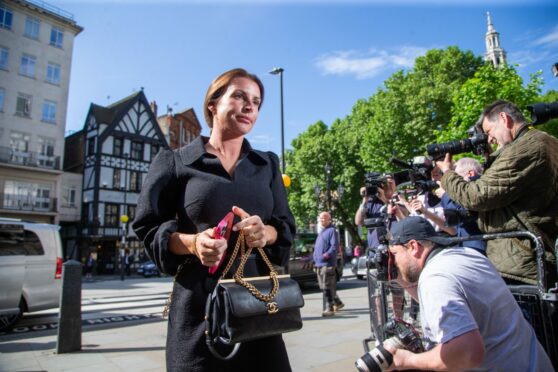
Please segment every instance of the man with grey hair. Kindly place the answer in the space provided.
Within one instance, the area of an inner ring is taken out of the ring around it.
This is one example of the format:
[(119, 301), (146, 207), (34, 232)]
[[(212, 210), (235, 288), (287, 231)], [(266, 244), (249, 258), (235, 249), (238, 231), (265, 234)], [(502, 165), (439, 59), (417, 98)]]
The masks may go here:
[(417, 354), (401, 348), (389, 338), (379, 348), (392, 356), (381, 359), (387, 361), (385, 370), (403, 370), (408, 369), (431, 370), (520, 371), (552, 371), (553, 367), (547, 355), (506, 285), (487, 258), (475, 250), (465, 247), (449, 247), (451, 240), (437, 235), (431, 224), (421, 217), (411, 216), (401, 221), (390, 230), (389, 248), (399, 272), (398, 282), (419, 300), (423, 337), (435, 345), (428, 350)]
[[(491, 233), (516, 230), (530, 231), (542, 237), (545, 248), (545, 274), (547, 287), (553, 287), (556, 280), (556, 258), (553, 252), (555, 241), (558, 235), (558, 145), (558, 139), (546, 133), (530, 127), (517, 106), (510, 102), (499, 100), (485, 108), (479, 121), (483, 131), (487, 134), (489, 143), (497, 146), (497, 151), (491, 155), (492, 164), (479, 179), (470, 182), (466, 181), (452, 169), (451, 155), (447, 153), (444, 161), (436, 163), (444, 173), (441, 183), (451, 199), (465, 208), (479, 213), (479, 226), (482, 232)], [(515, 238), (491, 240), (487, 242), (487, 255), (509, 284), (537, 284), (537, 267), (534, 252), (529, 240)]]
[[(455, 225), (456, 237), (464, 237), (482, 234), (477, 224), (477, 213), (469, 211), (462, 206), (451, 199), (442, 187), (440, 187), (434, 191), (441, 200), (440, 204), (444, 210), (447, 223), (451, 225)], [(482, 174), (482, 166), (479, 161), (473, 158), (464, 157), (458, 160), (455, 164), (455, 172), (461, 176), (467, 182), (477, 180)], [(461, 242), (458, 246), (465, 246), (476, 249), (480, 252), (486, 255), (486, 243), (482, 240), (472, 240)]]

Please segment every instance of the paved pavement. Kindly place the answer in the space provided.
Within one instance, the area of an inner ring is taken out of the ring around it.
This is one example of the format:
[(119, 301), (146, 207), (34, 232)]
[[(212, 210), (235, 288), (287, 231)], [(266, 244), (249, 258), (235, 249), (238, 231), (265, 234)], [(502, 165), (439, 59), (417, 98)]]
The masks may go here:
[[(148, 371), (161, 371), (165, 369), (165, 352), (166, 322), (157, 316), (151, 319), (82, 327), (82, 351), (64, 354), (56, 354), (57, 335), (55, 330), (0, 336), (0, 371)], [(310, 371), (331, 372), (355, 371), (354, 361), (363, 354), (362, 340), (370, 335), (366, 281), (358, 280), (351, 276), (346, 276), (338, 285), (340, 297), (347, 306), (333, 317), (321, 318), (322, 304), (322, 295), (315, 287), (304, 289), (305, 306), (302, 310), (304, 324), (302, 330), (284, 335), (293, 371), (300, 372)], [(149, 281), (141, 279), (136, 280), (130, 279), (123, 282), (119, 280), (107, 280), (83, 284), (83, 298), (95, 296), (111, 291), (116, 294), (125, 292), (126, 296), (134, 291), (145, 293), (150, 292)], [(166, 278), (169, 290), (171, 283), (170, 278)]]

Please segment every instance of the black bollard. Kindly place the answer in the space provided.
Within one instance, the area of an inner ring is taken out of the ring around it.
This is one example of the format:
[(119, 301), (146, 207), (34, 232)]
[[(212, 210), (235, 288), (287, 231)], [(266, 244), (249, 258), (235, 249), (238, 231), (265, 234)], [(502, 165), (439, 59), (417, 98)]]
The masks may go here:
[(57, 352), (58, 354), (82, 350), (81, 349), (81, 287), (82, 267), (81, 263), (75, 260), (69, 260), (63, 264), (62, 279), (62, 291), (60, 301), (60, 305), (57, 344)]

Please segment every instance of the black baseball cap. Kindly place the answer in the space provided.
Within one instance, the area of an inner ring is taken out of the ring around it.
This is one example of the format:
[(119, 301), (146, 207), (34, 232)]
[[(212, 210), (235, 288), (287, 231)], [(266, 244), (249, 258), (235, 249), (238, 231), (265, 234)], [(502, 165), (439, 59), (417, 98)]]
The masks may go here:
[(390, 229), (389, 244), (392, 245), (401, 245), (406, 243), (411, 240), (428, 240), (442, 246), (448, 246), (452, 244), (451, 239), (437, 234), (435, 230), (428, 220), (419, 216), (410, 216), (398, 222)]

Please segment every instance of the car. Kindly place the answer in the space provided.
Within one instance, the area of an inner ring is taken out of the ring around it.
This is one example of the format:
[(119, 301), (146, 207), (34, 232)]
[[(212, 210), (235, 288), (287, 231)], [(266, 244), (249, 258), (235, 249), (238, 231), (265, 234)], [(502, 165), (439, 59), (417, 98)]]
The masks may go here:
[[(300, 283), (317, 283), (317, 276), (313, 269), (314, 269), (314, 262), (313, 257), (314, 245), (318, 234), (310, 232), (302, 232), (296, 234), (291, 248), (289, 264), (289, 273), (293, 279)], [(343, 274), (343, 264), (344, 266), (342, 250), (340, 249), (338, 253), (336, 269), (336, 276), (338, 282)]]
[(146, 278), (153, 276), (158, 276), (160, 278), (161, 274), (159, 270), (153, 261), (147, 261), (141, 264), (140, 264), (137, 270), (137, 273), (144, 276)]
[(29, 222), (11, 218), (0, 218), (0, 284), (0, 331), (7, 331), (16, 324), (25, 312), (33, 312), (58, 307), (60, 301), (62, 269), (62, 245), (59, 231), (60, 227), (56, 225)]
[(365, 255), (358, 257), (354, 257), (351, 261), (351, 271), (356, 275), (357, 279), (361, 280), (365, 278), (367, 271), (367, 266), (366, 268), (367, 260)]

